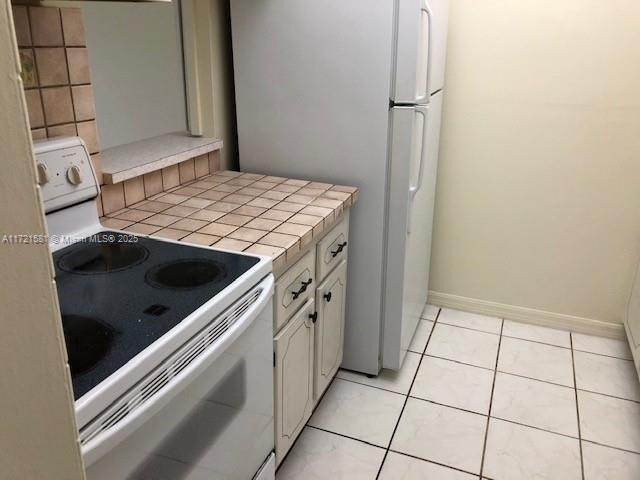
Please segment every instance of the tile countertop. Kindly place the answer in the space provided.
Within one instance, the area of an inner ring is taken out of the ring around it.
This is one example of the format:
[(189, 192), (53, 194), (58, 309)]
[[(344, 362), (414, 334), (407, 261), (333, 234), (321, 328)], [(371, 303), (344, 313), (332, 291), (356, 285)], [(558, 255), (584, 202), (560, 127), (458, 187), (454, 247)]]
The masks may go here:
[(314, 240), (320, 238), (358, 198), (358, 188), (232, 171), (220, 171), (153, 196), (129, 207), (109, 214), (100, 219), (102, 226), (202, 245), (211, 245), (230, 250), (250, 252), (272, 256), (275, 275), (284, 272), (299, 252)]

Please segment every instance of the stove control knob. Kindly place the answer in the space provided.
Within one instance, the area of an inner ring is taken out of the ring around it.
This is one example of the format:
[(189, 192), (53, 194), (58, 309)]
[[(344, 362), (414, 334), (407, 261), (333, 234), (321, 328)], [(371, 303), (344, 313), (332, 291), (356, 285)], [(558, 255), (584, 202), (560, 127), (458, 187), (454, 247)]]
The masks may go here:
[(38, 185), (43, 185), (49, 182), (50, 179), (48, 170), (45, 164), (41, 163), (37, 163), (37, 181)]
[(82, 181), (81, 172), (79, 168), (79, 167), (74, 165), (69, 168), (66, 173), (67, 179), (72, 185), (77, 185), (81, 183)]

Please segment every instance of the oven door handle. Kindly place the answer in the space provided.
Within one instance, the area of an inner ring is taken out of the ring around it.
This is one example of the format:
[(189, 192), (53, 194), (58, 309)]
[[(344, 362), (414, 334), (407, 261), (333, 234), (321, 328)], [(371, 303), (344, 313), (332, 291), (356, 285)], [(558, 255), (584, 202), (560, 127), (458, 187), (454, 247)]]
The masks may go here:
[(269, 275), (257, 288), (263, 288), (260, 296), (224, 334), (206, 349), (185, 368), (168, 381), (164, 386), (147, 398), (141, 401), (136, 405), (120, 420), (91, 438), (81, 446), (82, 453), (85, 466), (93, 464), (139, 428), (162, 409), (220, 356), (246, 329), (263, 310), (272, 297), (274, 286), (273, 276)]

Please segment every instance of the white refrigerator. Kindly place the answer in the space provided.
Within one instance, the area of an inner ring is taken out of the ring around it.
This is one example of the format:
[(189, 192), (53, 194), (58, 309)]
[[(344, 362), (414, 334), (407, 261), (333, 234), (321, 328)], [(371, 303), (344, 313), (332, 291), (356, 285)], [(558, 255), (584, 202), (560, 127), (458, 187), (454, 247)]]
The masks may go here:
[(443, 90), (449, 0), (230, 0), (240, 168), (247, 171), (357, 186), (361, 194), (351, 213), (345, 340), (343, 368), (376, 375), (382, 367), (396, 369), (401, 366), (427, 299), (437, 161)]

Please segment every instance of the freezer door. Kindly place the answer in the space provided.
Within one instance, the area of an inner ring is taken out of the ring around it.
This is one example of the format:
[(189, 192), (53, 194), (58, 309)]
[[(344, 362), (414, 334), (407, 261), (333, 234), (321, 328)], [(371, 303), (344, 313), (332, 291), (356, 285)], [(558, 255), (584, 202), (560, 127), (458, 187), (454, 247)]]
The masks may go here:
[(423, 309), (427, 301), (431, 245), (442, 99), (442, 92), (431, 97), (429, 106), (397, 107), (392, 110), (392, 132), (386, 261), (384, 312), (383, 367), (393, 369), (400, 368), (418, 324)]
[(431, 94), (443, 88), (444, 79), (447, 34), (448, 24), (448, 0), (403, 0), (398, 6), (396, 37), (395, 72), (394, 87), (392, 93), (392, 100), (396, 103), (413, 103), (424, 104), (429, 103)]
[(420, 10), (421, 0), (402, 0), (397, 3), (396, 44), (394, 59), (394, 75), (392, 86), (391, 99), (396, 103), (415, 103), (417, 92), (417, 66), (420, 20)]

